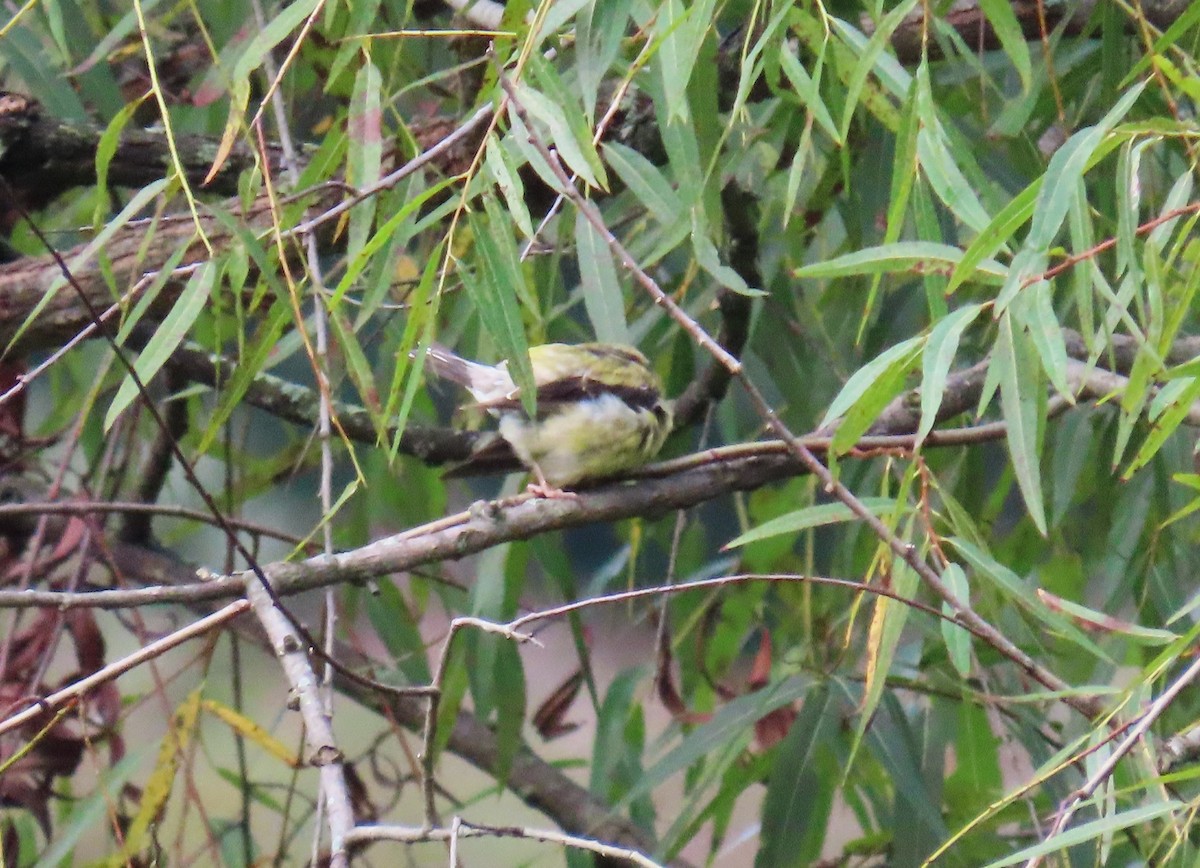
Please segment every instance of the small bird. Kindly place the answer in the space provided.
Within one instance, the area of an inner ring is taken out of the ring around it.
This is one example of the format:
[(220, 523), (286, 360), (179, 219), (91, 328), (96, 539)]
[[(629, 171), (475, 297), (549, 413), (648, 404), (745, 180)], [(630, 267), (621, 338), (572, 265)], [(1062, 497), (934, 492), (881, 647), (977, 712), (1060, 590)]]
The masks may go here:
[(447, 347), (435, 343), (428, 349), (427, 366), (430, 373), (465, 387), (483, 409), (499, 419), (499, 433), (537, 480), (530, 490), (547, 497), (562, 494), (562, 488), (582, 481), (610, 476), (645, 464), (657, 454), (672, 427), (671, 403), (663, 398), (661, 384), (644, 355), (631, 347), (602, 343), (565, 344), (557, 343), (530, 347), (529, 355), (536, 386), (536, 418), (530, 418), (522, 407), (520, 391), (507, 371), (507, 362), (492, 366), (463, 359)]

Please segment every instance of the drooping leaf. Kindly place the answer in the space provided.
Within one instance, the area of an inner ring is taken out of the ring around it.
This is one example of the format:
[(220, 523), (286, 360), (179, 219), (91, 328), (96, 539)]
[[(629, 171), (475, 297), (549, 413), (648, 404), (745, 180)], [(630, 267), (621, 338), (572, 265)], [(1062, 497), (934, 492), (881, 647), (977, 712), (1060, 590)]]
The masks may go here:
[(1006, 441), (1018, 483), (1031, 519), (1041, 533), (1046, 534), (1046, 522), (1039, 464), (1042, 438), (1041, 417), (1044, 400), (1039, 367), (1030, 340), (1009, 313), (1000, 318), (998, 338), (994, 347), (992, 364), (996, 367), (1000, 390), (1002, 412), (1008, 431)]

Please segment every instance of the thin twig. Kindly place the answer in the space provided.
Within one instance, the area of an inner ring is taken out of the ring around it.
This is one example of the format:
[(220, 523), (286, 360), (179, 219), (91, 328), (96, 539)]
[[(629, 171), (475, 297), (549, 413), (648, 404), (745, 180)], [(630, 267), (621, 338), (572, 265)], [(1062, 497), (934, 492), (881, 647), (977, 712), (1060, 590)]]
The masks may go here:
[(82, 696), (95, 687), (160, 656), (165, 652), (189, 640), (221, 626), (249, 609), (251, 605), (245, 600), (237, 600), (206, 617), (187, 625), (115, 662), (109, 664), (92, 674), (52, 694), (37, 700), (34, 706), (0, 720), (0, 735), (10, 732), (41, 715), (60, 707)]

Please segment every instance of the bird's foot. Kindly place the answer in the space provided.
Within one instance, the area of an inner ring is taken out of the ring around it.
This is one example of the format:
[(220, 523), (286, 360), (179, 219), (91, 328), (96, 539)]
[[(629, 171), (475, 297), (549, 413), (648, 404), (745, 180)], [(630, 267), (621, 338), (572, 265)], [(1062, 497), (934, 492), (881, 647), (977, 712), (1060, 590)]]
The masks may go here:
[(534, 496), (549, 499), (577, 499), (578, 495), (575, 492), (562, 489), (544, 482), (530, 482), (527, 487), (527, 492)]

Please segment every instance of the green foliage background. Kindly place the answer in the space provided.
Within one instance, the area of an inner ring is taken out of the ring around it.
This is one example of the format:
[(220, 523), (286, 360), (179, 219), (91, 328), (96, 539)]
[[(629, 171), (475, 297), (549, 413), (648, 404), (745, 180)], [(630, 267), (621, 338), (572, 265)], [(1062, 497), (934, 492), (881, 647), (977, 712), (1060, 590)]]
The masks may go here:
[[(461, 123), (482, 106), (506, 109), (452, 167), (436, 162), (350, 207), (321, 256), (321, 287), (271, 231), (238, 231), (211, 253), (139, 356), (139, 372), (152, 379), (184, 338), (237, 360), (240, 374), (224, 391), (188, 387), (188, 455), (231, 468), (229, 504), (271, 501), (285, 475), (312, 490), (319, 455), (308, 430), (240, 408), (245, 378), (262, 369), (312, 386), (321, 366), (340, 400), (367, 408), (380, 436), (376, 445), (337, 440), (330, 523), (339, 548), (420, 523), (496, 486), (447, 482), (399, 449), (394, 425), (447, 422), (445, 393), (426, 394), (409, 353), (434, 337), (477, 359), (519, 358), (528, 344), (599, 339), (640, 346), (676, 395), (713, 362), (632, 278), (568, 201), (548, 213), (557, 185), (530, 138), (553, 147), (635, 260), (710, 334), (735, 311), (749, 319), (744, 368), (793, 433), (836, 430), (829, 466), (983, 618), (1070, 688), (1056, 697), (988, 643), (935, 613), (953, 611), (872, 533), (794, 469), (755, 491), (726, 495), (676, 516), (647, 515), (587, 534), (555, 534), (485, 553), (463, 592), (421, 576), (371, 599), (347, 588), (344, 603), (368, 613), (396, 658), (393, 680), (422, 684), (429, 670), (413, 651), (425, 613), (443, 610), (506, 621), (529, 600), (578, 599), (624, 588), (743, 573), (792, 576), (673, 595), (666, 604), (678, 691), (689, 717), (647, 733), (642, 704), (660, 702), (651, 663), (581, 691), (597, 722), (581, 778), (595, 795), (653, 832), (659, 858), (724, 864), (736, 806), (761, 803), (760, 830), (732, 852), (759, 865), (844, 864), (1012, 865), (1044, 853), (1055, 864), (1192, 864), (1197, 857), (1192, 764), (1167, 769), (1162, 746), (1200, 714), (1194, 691), (1183, 691), (1155, 716), (1146, 737), (1081, 801), (1069, 832), (1048, 837), (1057, 810), (1117, 748), (1131, 723), (1193, 663), (1198, 477), (1190, 460), (1200, 387), (1191, 339), (1196, 330), (1196, 6), (1156, 26), (1133, 5), (1099, 4), (1088, 19), (1027, 40), (1008, 2), (980, 2), (997, 44), (984, 52), (952, 26), (942, 3), (596, 0), (508, 4), (496, 38), (429, 33), (463, 23), (435, 4), (301, 2), (263, 9), (241, 2), (107, 4), (46, 0), (26, 7), (0, 30), (0, 79), (62, 120), (97, 120), (112, 136), (168, 118), (168, 134), (256, 143), (251, 117), (262, 110), (264, 138), (277, 140), (281, 118), (302, 148), (300, 178), (272, 177), (284, 193), (338, 179), (363, 190), (416, 151), (433, 117)], [(62, 247), (146, 214), (203, 212), (237, 225), (238, 207), (267, 191), (261, 166), (243, 173), (240, 198), (222, 201), (170, 170), (147, 191), (110, 188), (99, 158), (100, 185), (74, 191), (36, 217)], [(46, 432), (81, 418), (89, 467), (117, 430), (131, 452), (154, 435), (150, 425), (118, 422), (137, 393), (98, 341), (75, 351), (51, 371)], [(442, 716), (468, 706), (514, 750), (520, 737), (537, 749), (520, 656), (502, 637), (470, 633), (458, 648)], [(1002, 421), (1006, 437), (854, 451), (887, 404), (913, 388), (914, 434)], [(671, 437), (669, 455), (762, 439), (763, 422), (735, 384), (705, 419)], [(955, 374), (983, 361), (987, 371), (960, 415), (937, 417)], [(317, 297), (328, 315), (331, 351), (316, 363), (305, 350)], [(164, 68), (187, 46), (207, 59), (166, 82), (143, 75), (147, 56)], [(927, 604), (923, 611), (863, 590), (808, 582), (813, 575), (860, 581)], [(755, 727), (775, 708), (796, 712), (779, 742), (763, 741)], [(898, 57), (890, 37), (917, 20), (925, 51)], [(497, 78), (502, 68), (535, 128), (520, 130)], [(583, 612), (572, 624), (583, 655), (602, 652)], [(274, 206), (276, 229), (299, 225), (304, 203)], [(654, 603), (619, 604), (652, 631)], [(26, 254), (42, 252), (30, 231), (18, 226), (12, 244)], [(680, 804), (660, 804), (661, 784), (683, 780)], [(831, 850), (831, 817), (855, 831)], [(1094, 716), (1066, 706), (1064, 696), (1099, 702)], [(203, 550), (177, 525), (163, 539)], [(1119, 376), (1081, 394), (1098, 370)], [(263, 100), (277, 86), (279, 115)]]

